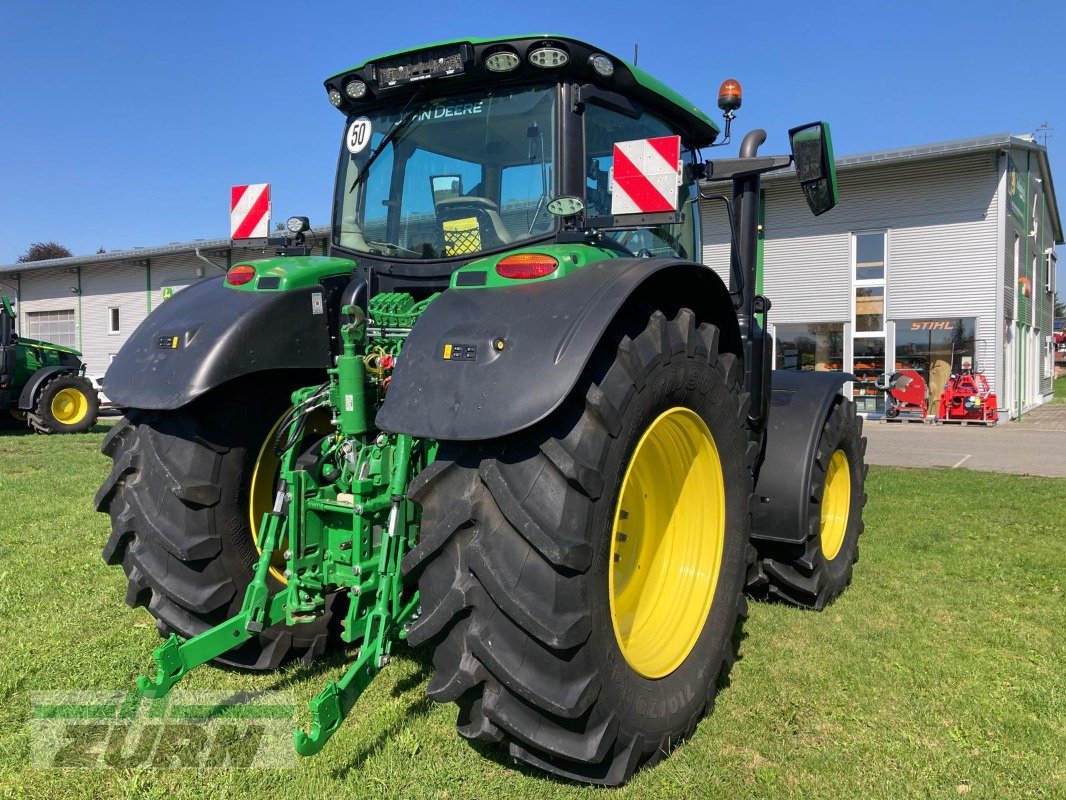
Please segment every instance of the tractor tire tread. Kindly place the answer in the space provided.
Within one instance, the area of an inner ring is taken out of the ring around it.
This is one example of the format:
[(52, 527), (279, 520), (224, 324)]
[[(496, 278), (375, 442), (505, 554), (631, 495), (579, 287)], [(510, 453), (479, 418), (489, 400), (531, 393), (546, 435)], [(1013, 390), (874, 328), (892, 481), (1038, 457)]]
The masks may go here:
[[(432, 603), (407, 633), (411, 645), (431, 643), (435, 648), (429, 694), (436, 701), (458, 702), (457, 729), (466, 739), (506, 745), (512, 758), (566, 779), (605, 785), (623, 784), (642, 763), (653, 763), (687, 737), (712, 703), (716, 683), (723, 682), (733, 662), (737, 628), (747, 613), (739, 581), (733, 639), (713, 673), (716, 679), (680, 730), (653, 742), (639, 733), (623, 732), (617, 713), (599, 701), (603, 680), (586, 645), (592, 627), (584, 588), (593, 553), (587, 536), (594, 502), (604, 492), (601, 473), (609, 442), (619, 435), (629, 404), (649, 370), (679, 354), (699, 358), (718, 372), (722, 390), (735, 395), (738, 431), (745, 437), (747, 398), (740, 390), (739, 362), (733, 353), (718, 353), (719, 331), (684, 308), (672, 318), (648, 308), (632, 315), (647, 322), (615, 333), (614, 344), (599, 351), (587, 373), (585, 390), (575, 392), (568, 404), (532, 431), (494, 443), (443, 443), (434, 463), (414, 480), (409, 496), (422, 506), (421, 542), (404, 560), (404, 574), (418, 576), (423, 603)], [(759, 448), (741, 446), (747, 495), (751, 494), (750, 475)], [(755, 562), (755, 549), (745, 546), (746, 569)]]

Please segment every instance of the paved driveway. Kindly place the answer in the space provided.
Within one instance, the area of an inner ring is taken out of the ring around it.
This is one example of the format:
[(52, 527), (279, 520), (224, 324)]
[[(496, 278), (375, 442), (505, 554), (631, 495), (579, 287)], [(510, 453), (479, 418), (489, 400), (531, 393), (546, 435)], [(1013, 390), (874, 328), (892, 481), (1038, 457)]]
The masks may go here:
[(1023, 416), (1021, 422), (1002, 422), (995, 427), (884, 422), (868, 420), (863, 426), (868, 441), (867, 463), (891, 466), (960, 468), (1007, 473), (1066, 477), (1066, 404), (1042, 406)]

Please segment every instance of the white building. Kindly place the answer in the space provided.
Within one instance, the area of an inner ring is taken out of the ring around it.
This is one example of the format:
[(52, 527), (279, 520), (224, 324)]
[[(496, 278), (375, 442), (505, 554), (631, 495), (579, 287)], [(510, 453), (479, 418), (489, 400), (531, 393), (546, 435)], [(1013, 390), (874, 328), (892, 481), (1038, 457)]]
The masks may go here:
[[(777, 368), (845, 370), (867, 380), (852, 386), (861, 411), (874, 414), (884, 409), (884, 396), (871, 383), (876, 374), (906, 367), (918, 369), (928, 380), (933, 407), (947, 377), (967, 357), (974, 359), (999, 396), (1000, 407), (1014, 417), (1051, 397), (1053, 360), (1054, 245), (1064, 239), (1045, 149), (1030, 138), (998, 135), (839, 158), (840, 205), (818, 219), (811, 216), (791, 173), (766, 176), (763, 292), (774, 302), (769, 316)], [(232, 263), (266, 254), (237, 246), (227, 238), (0, 267), (0, 290), (18, 300), (19, 330), (26, 335), (76, 347), (83, 352), (89, 373), (100, 377), (129, 334), (165, 296), (203, 277), (222, 274)], [(704, 259), (728, 281), (728, 249), (721, 203), (708, 201), (701, 207)], [(326, 236), (320, 236), (314, 252), (324, 252)]]
[[(1003, 134), (838, 158), (839, 207), (818, 218), (812, 217), (791, 172), (764, 177), (764, 251), (763, 292), (773, 303), (768, 322), (775, 341), (775, 367), (781, 369), (840, 369), (857, 375), (853, 390), (860, 411), (874, 414), (884, 409), (884, 394), (871, 384), (876, 375), (905, 368), (918, 370), (929, 384), (933, 412), (946, 379), (970, 357), (998, 394), (999, 406), (1012, 418), (1052, 397), (1055, 244), (1063, 244), (1063, 233), (1045, 148), (1028, 138)], [(703, 259), (728, 281), (728, 242), (721, 203), (705, 203), (703, 210)]]
[[(74, 347), (82, 352), (88, 374), (101, 378), (120, 347), (152, 309), (173, 293), (200, 279), (224, 274), (230, 265), (238, 261), (271, 256), (274, 251), (237, 246), (229, 239), (215, 239), (100, 254), (0, 266), (0, 292), (17, 300), (18, 331), (25, 336)], [(315, 253), (325, 252), (325, 236), (318, 238)]]

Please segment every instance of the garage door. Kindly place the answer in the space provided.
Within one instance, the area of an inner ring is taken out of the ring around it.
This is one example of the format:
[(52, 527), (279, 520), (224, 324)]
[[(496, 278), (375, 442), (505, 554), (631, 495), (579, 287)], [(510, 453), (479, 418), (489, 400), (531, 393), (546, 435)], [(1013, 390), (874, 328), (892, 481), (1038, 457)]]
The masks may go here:
[(65, 346), (72, 347), (76, 346), (76, 323), (74, 310), (61, 310), (57, 311), (27, 312), (27, 329), (25, 335), (30, 338)]

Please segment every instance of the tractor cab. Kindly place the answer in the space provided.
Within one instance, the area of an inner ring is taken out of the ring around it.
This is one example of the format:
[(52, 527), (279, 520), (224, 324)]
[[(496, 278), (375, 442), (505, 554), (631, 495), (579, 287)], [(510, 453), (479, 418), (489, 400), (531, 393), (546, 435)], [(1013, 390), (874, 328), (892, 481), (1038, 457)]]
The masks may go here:
[[(389, 263), (389, 274), (444, 278), (472, 259), (530, 245), (572, 238), (573, 228), (606, 230), (617, 226), (611, 209), (613, 149), (616, 142), (678, 136), (681, 172), (671, 190), (675, 211), (605, 235), (603, 242), (623, 255), (698, 258), (696, 191), (698, 149), (710, 145), (720, 133), (716, 125), (698, 109), (642, 71), (587, 44), (567, 37), (523, 37), (515, 39), (451, 42), (420, 51), (376, 58), (325, 81), (331, 103), (347, 116), (334, 197), (332, 237), (333, 254)], [(577, 200), (578, 216), (550, 208), (551, 201), (562, 196)]]

